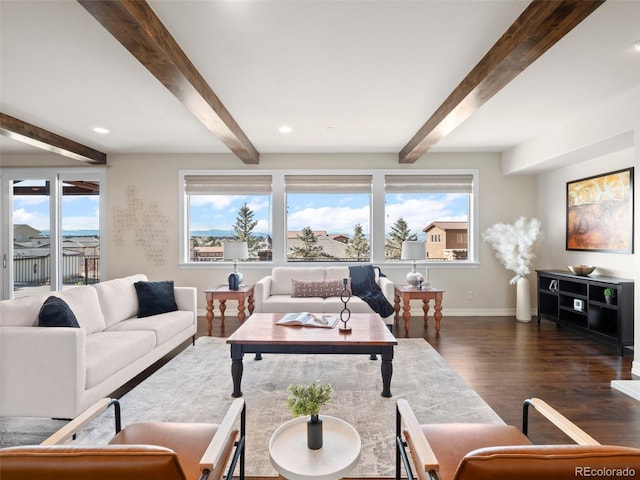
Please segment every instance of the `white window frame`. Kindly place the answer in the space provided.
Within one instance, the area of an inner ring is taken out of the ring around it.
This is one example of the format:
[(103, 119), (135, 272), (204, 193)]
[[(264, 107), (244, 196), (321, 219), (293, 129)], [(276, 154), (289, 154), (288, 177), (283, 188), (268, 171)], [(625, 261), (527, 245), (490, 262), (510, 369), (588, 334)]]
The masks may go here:
[[(478, 229), (479, 209), (479, 169), (388, 169), (366, 170), (362, 169), (344, 170), (329, 169), (289, 170), (178, 170), (179, 212), (179, 267), (189, 269), (213, 269), (228, 270), (230, 262), (221, 261), (213, 262), (189, 262), (188, 223), (188, 204), (185, 189), (185, 175), (271, 175), (272, 179), (271, 217), (272, 261), (251, 262), (250, 269), (268, 269), (282, 265), (317, 266), (320, 262), (287, 262), (286, 251), (287, 216), (286, 209), (285, 175), (368, 175), (372, 176), (370, 212), (370, 262), (379, 265), (394, 265), (400, 262), (385, 260), (385, 175), (471, 175), (473, 184), (469, 208), (469, 235), (468, 256), (466, 260), (455, 261), (429, 262), (429, 267), (438, 266), (456, 268), (478, 266), (478, 259), (480, 233)], [(339, 265), (340, 261), (331, 264)]]
[(64, 288), (61, 269), (62, 259), (61, 225), (62, 219), (62, 182), (72, 180), (98, 181), (100, 185), (99, 207), (100, 215), (99, 219), (100, 239), (100, 278), (105, 278), (107, 261), (106, 233), (106, 202), (105, 198), (106, 186), (106, 171), (105, 167), (79, 168), (10, 168), (3, 168), (0, 176), (2, 196), (2, 242), (4, 246), (2, 253), (7, 259), (7, 268), (3, 268), (1, 292), (4, 299), (13, 299), (13, 263), (10, 259), (14, 256), (13, 240), (13, 181), (34, 179), (39, 180), (46, 180), (51, 182), (50, 206), (50, 248), (51, 256), (57, 260), (52, 262), (50, 275), (51, 281), (51, 291), (58, 291)]

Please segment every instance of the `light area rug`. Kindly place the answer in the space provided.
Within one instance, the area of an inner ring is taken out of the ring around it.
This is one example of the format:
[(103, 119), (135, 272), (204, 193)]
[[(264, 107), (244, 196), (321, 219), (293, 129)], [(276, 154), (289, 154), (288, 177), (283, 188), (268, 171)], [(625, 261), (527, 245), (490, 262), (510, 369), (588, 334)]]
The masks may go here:
[[(333, 385), (334, 393), (331, 404), (324, 406), (321, 413), (341, 418), (355, 427), (362, 440), (361, 458), (351, 477), (393, 477), (395, 473), (395, 406), (398, 399), (408, 399), (420, 423), (469, 422), (504, 423), (497, 414), (464, 381), (424, 339), (399, 339), (393, 361), (392, 398), (383, 398), (380, 359), (371, 361), (367, 355), (263, 355), (263, 360), (257, 362), (252, 355), (245, 355), (242, 389), (247, 408), (246, 476), (278, 476), (269, 461), (268, 446), (269, 438), (278, 426), (292, 418), (285, 407), (288, 384), (310, 383), (315, 380)], [(232, 401), (231, 361), (229, 347), (222, 338), (203, 337), (121, 398), (123, 425), (139, 421), (160, 421), (219, 422)], [(77, 436), (76, 444), (105, 444), (113, 434), (113, 413), (111, 409), (98, 417)]]

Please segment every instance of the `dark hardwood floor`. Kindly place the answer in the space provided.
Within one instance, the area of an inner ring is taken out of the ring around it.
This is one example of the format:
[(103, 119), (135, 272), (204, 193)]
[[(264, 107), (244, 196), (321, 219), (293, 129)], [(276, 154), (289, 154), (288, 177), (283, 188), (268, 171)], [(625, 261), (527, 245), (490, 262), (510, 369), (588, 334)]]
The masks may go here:
[[(441, 332), (436, 334), (432, 319), (425, 328), (422, 318), (413, 317), (410, 324), (409, 337), (424, 337), (465, 380), (507, 423), (520, 425), (523, 398), (539, 397), (552, 405), (601, 443), (640, 447), (640, 401), (633, 399), (610, 387), (610, 381), (616, 379), (631, 379), (632, 353), (619, 357), (614, 352), (585, 337), (557, 328), (555, 323), (543, 319), (539, 326), (535, 319), (529, 323), (519, 323), (512, 317), (443, 317)], [(534, 441), (541, 443), (568, 442), (565, 437), (534, 413), (530, 422), (530, 435)], [(216, 317), (212, 335), (225, 337), (231, 334), (239, 324), (237, 318), (226, 318), (223, 329)], [(199, 318), (198, 335), (207, 335), (206, 319)], [(438, 387), (425, 385), (425, 389)]]

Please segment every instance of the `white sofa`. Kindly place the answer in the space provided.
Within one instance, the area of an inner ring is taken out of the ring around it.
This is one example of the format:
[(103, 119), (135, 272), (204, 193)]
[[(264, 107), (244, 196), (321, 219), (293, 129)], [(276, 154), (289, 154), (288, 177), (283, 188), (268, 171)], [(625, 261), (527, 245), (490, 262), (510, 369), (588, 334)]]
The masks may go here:
[[(272, 313), (285, 313), (306, 311), (316, 313), (339, 313), (344, 307), (339, 296), (319, 297), (292, 297), (292, 288), (293, 280), (310, 281), (317, 281), (340, 280), (349, 277), (349, 266), (333, 266), (331, 267), (274, 267), (270, 275), (259, 280), (255, 285), (254, 290), (255, 312)], [(379, 276), (376, 268), (376, 282), (391, 305), (394, 301), (394, 284), (388, 278)], [(354, 295), (348, 302), (348, 308), (353, 313), (374, 313), (366, 302)], [(385, 322), (389, 324), (393, 323), (393, 317), (386, 317)]]
[[(145, 275), (140, 274), (87, 286), (73, 287), (62, 291), (0, 301), (0, 416), (73, 418), (99, 399), (108, 395), (187, 340), (195, 337), (197, 321), (196, 287), (174, 287), (174, 295), (178, 310), (137, 319), (138, 299), (134, 283), (148, 280)], [(38, 327), (38, 314), (43, 303), (50, 294), (64, 299), (76, 317), (80, 328), (66, 327)]]

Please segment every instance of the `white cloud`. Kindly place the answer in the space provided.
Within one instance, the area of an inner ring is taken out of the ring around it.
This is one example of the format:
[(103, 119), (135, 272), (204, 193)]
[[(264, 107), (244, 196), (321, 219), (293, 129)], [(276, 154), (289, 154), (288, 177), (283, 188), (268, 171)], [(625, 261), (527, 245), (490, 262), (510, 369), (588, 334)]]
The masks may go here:
[(25, 224), (39, 230), (49, 230), (49, 219), (48, 212), (45, 214), (41, 212), (36, 212), (24, 209), (25, 208), (20, 208), (13, 211), (13, 224)]
[(447, 195), (440, 199), (426, 198), (415, 198), (406, 200), (401, 203), (394, 203), (386, 206), (385, 230), (388, 234), (391, 226), (401, 217), (406, 221), (412, 233), (422, 233), (422, 230), (433, 221), (466, 221), (467, 217), (466, 213), (458, 212), (454, 211), (454, 205), (452, 202), (461, 197)]
[(289, 230), (301, 230), (305, 227), (309, 226), (314, 230), (325, 230), (330, 233), (340, 233), (351, 234), (356, 224), (361, 224), (368, 235), (369, 216), (369, 206), (358, 208), (334, 207), (305, 208), (289, 215), (287, 225)]

